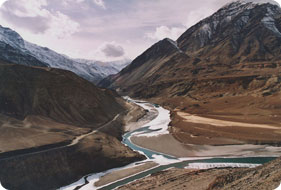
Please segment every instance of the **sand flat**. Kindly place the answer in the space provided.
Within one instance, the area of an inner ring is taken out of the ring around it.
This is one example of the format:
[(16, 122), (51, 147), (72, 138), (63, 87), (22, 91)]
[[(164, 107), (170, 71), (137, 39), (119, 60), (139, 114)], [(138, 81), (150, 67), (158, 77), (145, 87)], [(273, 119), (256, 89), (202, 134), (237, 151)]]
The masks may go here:
[(149, 160), (149, 162), (135, 166), (135, 167), (125, 169), (117, 171), (115, 171), (106, 175), (102, 176), (94, 185), (97, 187), (99, 187), (116, 181), (130, 176), (138, 173), (152, 168), (158, 166), (158, 164), (154, 162), (150, 162)]
[(162, 135), (151, 137), (146, 137), (140, 136), (142, 137), (135, 136), (131, 137), (131, 141), (135, 144), (144, 148), (169, 155), (177, 157), (186, 157), (195, 156), (192, 150), (192, 147), (183, 144), (178, 141), (170, 134), (165, 134), (167, 135)]
[(177, 115), (181, 117), (187, 122), (204, 124), (218, 126), (224, 127), (231, 126), (235, 126), (253, 128), (259, 128), (270, 129), (281, 130), (281, 128), (269, 125), (263, 124), (255, 124), (238, 122), (221, 120), (217, 119), (208, 118), (190, 114), (183, 112), (177, 112)]

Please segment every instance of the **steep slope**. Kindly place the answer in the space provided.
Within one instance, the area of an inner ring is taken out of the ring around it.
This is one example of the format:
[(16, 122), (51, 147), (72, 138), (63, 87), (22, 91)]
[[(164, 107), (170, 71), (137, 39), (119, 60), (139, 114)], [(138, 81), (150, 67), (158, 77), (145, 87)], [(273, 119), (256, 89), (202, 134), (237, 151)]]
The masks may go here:
[[(106, 80), (102, 81), (100, 85), (118, 88), (119, 87), (126, 92), (130, 91), (131, 95), (146, 97), (150, 97), (164, 95), (187, 95), (191, 89), (192, 82), (182, 85), (183, 81), (192, 80), (215, 80), (218, 78), (226, 78), (238, 76), (250, 76), (272, 74), (276, 74), (281, 58), (281, 35), (280, 31), (281, 23), (281, 10), (279, 6), (268, 3), (264, 4), (258, 4), (250, 2), (238, 1), (226, 5), (211, 16), (201, 21), (186, 31), (177, 41), (173, 43), (175, 48), (166, 52), (161, 50), (154, 55), (155, 49), (163, 49), (167, 44), (159, 42), (153, 46), (137, 58), (126, 68), (116, 75), (110, 77)], [(166, 88), (171, 87), (176, 84), (181, 85), (182, 91), (175, 86), (175, 88), (170, 88), (168, 92), (164, 92)], [(173, 50), (177, 50), (177, 53), (173, 55)], [(142, 61), (139, 65), (135, 63)]]
[(103, 123), (111, 119), (117, 114), (125, 110), (116, 101), (114, 97), (106, 91), (99, 89), (87, 81), (77, 76), (71, 72), (62, 70), (47, 68), (37, 68), (18, 65), (0, 65), (0, 113), (20, 119), (24, 119), (29, 115), (39, 115), (53, 119), (59, 122), (69, 123), (81, 125), (88, 125), (93, 123), (98, 124)]
[(14, 64), (0, 63), (0, 70), (0, 180), (5, 188), (19, 190), (55, 189), (71, 183), (92, 172), (100, 172), (115, 167), (119, 167), (144, 158), (142, 156), (126, 147), (119, 141), (123, 132), (123, 118), (129, 110), (125, 101), (110, 90), (99, 89), (88, 81), (69, 71), (59, 69), (40, 67), (33, 67)]
[(134, 60), (133, 59), (132, 63), (115, 75), (110, 76), (101, 81), (98, 85), (105, 87), (121, 87), (125, 90), (126, 86), (130, 86), (141, 82), (140, 80), (144, 81), (147, 80), (157, 80), (160, 76), (156, 74), (158, 70), (165, 66), (169, 60), (173, 57), (180, 56), (180, 57), (189, 58), (185, 54), (184, 55), (177, 46), (176, 42), (167, 38), (162, 40), (155, 44)]
[(41, 61), (37, 59), (33, 56), (27, 53), (25, 49), (24, 48), (24, 41), (19, 34), (8, 28), (4, 28), (0, 25), (0, 59), (4, 61), (15, 63), (17, 63), (20, 61), (21, 64), (25, 65), (44, 66), (49, 66), (45, 63), (42, 63)]
[(243, 62), (266, 61), (280, 60), (280, 40), (281, 34), (279, 30), (280, 28), (280, 15), (281, 10), (279, 6), (270, 3), (264, 4), (257, 4), (250, 2), (239, 1), (228, 4), (216, 12), (216, 13), (200, 22), (185, 32), (177, 41), (181, 49), (186, 53), (190, 55), (200, 56), (200, 58), (207, 59), (211, 62), (215, 62), (221, 64), (235, 64)]
[[(121, 98), (117, 97), (110, 91), (97, 88), (93, 84), (69, 71), (38, 67), (31, 67), (19, 65), (5, 64), (0, 64), (0, 137), (1, 144), (0, 151), (3, 152), (46, 145), (56, 143), (66, 142), (77, 136), (98, 128), (111, 121), (118, 119), (119, 124), (122, 117), (127, 111), (124, 101)], [(115, 136), (119, 138), (119, 133), (123, 129), (119, 127)]]
[(125, 60), (113, 62), (106, 63), (100, 64), (103, 62), (86, 60), (72, 59), (64, 55), (62, 55), (48, 48), (39, 46), (28, 42), (23, 39), (20, 35), (11, 29), (0, 26), (0, 53), (1, 51), (0, 59), (11, 63), (27, 65), (32, 66), (39, 66), (57, 68), (63, 69), (71, 71), (88, 80), (92, 82), (96, 83), (107, 76), (113, 74), (117, 73), (131, 61), (129, 60)]
[(188, 114), (200, 115), (204, 117), (222, 120), (252, 123), (257, 124), (269, 124), (280, 128), (281, 114), (280, 109), (281, 53), (281, 8), (270, 1), (236, 1), (226, 5), (210, 16), (190, 28), (174, 43), (166, 39), (155, 44), (119, 73), (103, 80), (100, 85), (116, 89), (120, 94), (124, 94), (139, 98), (148, 99), (166, 106), (172, 111), (172, 120), (170, 131), (179, 141), (189, 144), (208, 144), (213, 145), (234, 143), (275, 144), (280, 144), (280, 133), (273, 130), (232, 127), (222, 127), (200, 123), (189, 122)]

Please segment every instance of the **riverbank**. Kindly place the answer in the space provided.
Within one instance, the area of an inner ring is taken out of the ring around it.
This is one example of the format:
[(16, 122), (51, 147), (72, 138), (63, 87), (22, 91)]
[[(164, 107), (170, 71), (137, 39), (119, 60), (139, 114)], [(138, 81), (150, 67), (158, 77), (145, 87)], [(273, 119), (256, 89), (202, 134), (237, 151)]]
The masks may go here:
[(135, 181), (131, 183), (118, 188), (118, 190), (136, 190), (159, 189), (178, 189), (201, 190), (246, 190), (250, 189), (269, 190), (273, 190), (277, 188), (280, 184), (281, 178), (281, 160), (280, 158), (261, 166), (254, 168), (221, 168), (203, 169), (172, 169), (159, 172), (145, 178)]
[(218, 146), (206, 145), (185, 145), (174, 139), (173, 135), (161, 135), (163, 136), (151, 137), (131, 137), (131, 141), (135, 144), (154, 151), (160, 152), (180, 158), (183, 157), (208, 157), (241, 156), (277, 156), (275, 157), (281, 156), (281, 147), (270, 146), (268, 145), (254, 145), (250, 144), (232, 145), (222, 145)]
[[(254, 147), (238, 145), (237, 144), (236, 151), (234, 151), (235, 145), (223, 146), (209, 146), (211, 147), (197, 145), (176, 146), (181, 144), (169, 134), (169, 128), (170, 118), (169, 111), (157, 105), (140, 101), (134, 101), (140, 106), (147, 110), (147, 115), (142, 119), (138, 121), (143, 124), (139, 129), (126, 133), (123, 137), (123, 143), (132, 149), (141, 153), (147, 157), (146, 161), (131, 164), (122, 168), (117, 168), (100, 173), (96, 173), (82, 178), (80, 181), (61, 189), (68, 190), (76, 189), (85, 190), (101, 188), (103, 190), (112, 189), (124, 185), (152, 174), (176, 167), (177, 168), (182, 168), (189, 167), (189, 164), (194, 163), (208, 163), (209, 166), (221, 165), (237, 167), (250, 167), (265, 163), (273, 159), (271, 156), (267, 157), (255, 157), (262, 154), (256, 154), (257, 149), (262, 149), (262, 147)], [(268, 149), (267, 152), (278, 152), (278, 148), (272, 147), (263, 147)], [(220, 156), (222, 158), (207, 158), (203, 156), (214, 154), (214, 157)], [(143, 163), (149, 162), (153, 163), (152, 169)], [(236, 153), (242, 158), (232, 158)], [(254, 157), (247, 157), (252, 152)], [(182, 154), (183, 150), (186, 151), (184, 157)], [(159, 114), (155, 117), (155, 113)], [(177, 153), (177, 155), (173, 155), (173, 153)], [(135, 141), (142, 140), (139, 142)]]
[[(130, 138), (131, 142), (136, 145), (153, 151), (162, 153), (180, 158), (187, 157), (210, 157), (233, 156), (281, 156), (281, 147), (274, 146), (266, 144), (262, 145), (256, 144), (250, 144), (244, 141), (225, 137), (217, 134), (208, 127), (212, 125), (217, 128), (215, 131), (222, 130), (226, 128), (231, 129), (234, 127), (246, 128), (246, 130), (259, 130), (259, 128), (264, 131), (271, 132), (274, 134), (281, 132), (281, 128), (275, 125), (257, 124), (245, 123), (234, 121), (228, 121), (226, 120), (209, 118), (185, 113), (179, 110), (174, 110), (171, 115), (172, 121), (168, 118), (163, 117), (162, 113), (167, 117), (167, 112), (158, 106), (154, 108), (143, 103), (138, 103), (139, 106), (143, 106), (147, 110), (155, 112), (155, 109), (162, 116), (157, 116), (154, 121), (146, 124), (150, 130), (157, 130), (149, 133), (138, 132), (133, 134)], [(206, 136), (204, 132), (200, 131), (188, 133), (188, 137), (185, 142), (180, 141), (182, 136), (186, 137), (188, 130), (180, 132), (178, 128), (169, 126), (170, 125), (174, 125), (179, 123), (187, 129), (191, 126), (190, 128), (202, 128), (209, 123), (207, 127), (210, 133)], [(201, 125), (199, 126), (194, 126), (194, 124)], [(160, 131), (156, 129), (161, 129)]]
[[(26, 149), (20, 150), (14, 153), (5, 154), (5, 153), (0, 154), (0, 180), (3, 186), (8, 189), (23, 190), (46, 190), (55, 189), (71, 183), (92, 172), (96, 173), (110, 169), (127, 165), (145, 159), (145, 157), (123, 145), (120, 141), (122, 137), (123, 128), (123, 120), (125, 112), (118, 114), (109, 121), (92, 129), (87, 128), (81, 131), (78, 126), (74, 132), (68, 130), (68, 134), (72, 138), (65, 143), (50, 145), (43, 147), (36, 147), (30, 150)], [(136, 107), (134, 115), (132, 115), (131, 120), (137, 120), (143, 115), (144, 111), (137, 106), (133, 105), (131, 107)], [(63, 131), (52, 131), (52, 133), (57, 133), (63, 136)], [(49, 122), (48, 126), (52, 124)]]
[(109, 184), (118, 180), (123, 179), (136, 174), (144, 171), (155, 167), (159, 165), (158, 164), (154, 162), (149, 161), (147, 162), (141, 163), (129, 168), (124, 169), (122, 170), (114, 171), (103, 176), (95, 183), (94, 182), (94, 186), (98, 188), (107, 184)]

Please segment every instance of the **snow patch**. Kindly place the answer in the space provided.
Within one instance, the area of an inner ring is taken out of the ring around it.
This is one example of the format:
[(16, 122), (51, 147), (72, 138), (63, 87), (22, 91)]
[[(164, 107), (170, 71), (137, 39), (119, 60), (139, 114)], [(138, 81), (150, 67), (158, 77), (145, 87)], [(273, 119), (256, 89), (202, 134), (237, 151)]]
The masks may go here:
[(24, 48), (24, 41), (23, 39), (19, 34), (12, 30), (8, 28), (2, 27), (0, 24), (0, 41), (1, 41), (15, 48)]
[(277, 27), (276, 26), (274, 17), (273, 19), (274, 15), (274, 12), (275, 11), (271, 10), (268, 6), (266, 15), (261, 21), (267, 29), (271, 30), (274, 33), (279, 36), (281, 36), (281, 34)]
[(148, 126), (149, 128), (147, 129), (152, 130), (152, 132), (143, 134), (143, 132), (137, 132), (132, 135), (135, 136), (139, 136), (152, 137), (162, 135), (169, 134), (168, 127), (169, 129), (169, 123), (171, 122), (170, 115), (170, 111), (158, 105), (156, 105), (153, 107), (152, 108), (150, 103), (149, 103), (137, 100), (133, 100), (128, 97), (122, 97), (125, 99), (133, 102), (139, 106), (140, 106), (146, 110), (149, 110), (156, 109), (158, 113), (157, 117), (153, 120), (141, 127), (141, 128), (146, 127)]
[[(189, 158), (187, 157), (183, 158), (171, 159), (164, 157), (166, 156), (160, 155), (152, 155), (153, 159), (149, 159), (149, 161), (152, 161), (160, 165), (167, 165), (181, 162), (186, 161), (195, 160), (195, 158)], [(200, 157), (196, 158), (196, 160), (207, 159), (212, 158), (210, 157)]]
[[(103, 186), (96, 187), (94, 184), (98, 181), (100, 180), (100, 178), (104, 176), (113, 172), (120, 171), (125, 169), (132, 168), (138, 166), (142, 165), (140, 164), (144, 164), (149, 160), (147, 160), (139, 162), (130, 164), (126, 166), (112, 169), (102, 172), (88, 175), (76, 182), (64, 187), (59, 188), (58, 190), (72, 190), (81, 185), (85, 184), (85, 177), (88, 179), (86, 180), (90, 182), (78, 190), (94, 190), (99, 189), (103, 187), (122, 180), (138, 174), (138, 173), (132, 175), (107, 184)], [(153, 169), (152, 168), (139, 172), (140, 173), (144, 172), (148, 170)]]
[(212, 33), (212, 32), (211, 28), (209, 24), (204, 24), (201, 28), (201, 32), (208, 36), (210, 40)]
[(1, 185), (1, 181), (0, 184), (0, 190), (7, 190)]
[(184, 168), (189, 169), (202, 169), (219, 168), (224, 168), (228, 167), (235, 168), (254, 168), (258, 166), (260, 166), (260, 164), (251, 164), (235, 163), (191, 163), (186, 167)]
[(181, 52), (182, 52), (182, 51), (178, 46), (177, 42), (172, 40), (168, 38), (166, 38), (168, 42), (169, 42)]
[(153, 155), (152, 157), (154, 158), (150, 160), (160, 165), (166, 165), (178, 162), (180, 161), (177, 159), (169, 159), (167, 158), (162, 155)]
[(280, 186), (274, 190), (281, 190), (281, 183)]
[[(134, 136), (141, 136), (150, 137), (162, 135), (169, 134), (168, 128), (170, 121), (171, 123), (170, 115), (170, 111), (163, 108), (159, 106), (157, 107), (153, 108), (157, 110), (159, 114), (158, 115), (156, 118), (144, 126), (142, 127), (149, 126), (148, 130), (149, 129), (154, 131), (153, 132), (142, 134), (138, 134)], [(150, 106), (140, 104), (145, 109), (152, 109), (148, 107)]]
[(276, 5), (280, 7), (280, 5), (277, 1), (273, 0), (239, 0), (235, 1), (235, 0), (231, 2), (226, 4), (224, 7), (229, 6), (229, 5), (234, 3), (238, 3), (243, 5), (244, 4), (249, 4), (258, 5), (265, 4), (270, 3), (268, 4)]
[(249, 19), (249, 16), (247, 15), (243, 15), (245, 16), (241, 16), (241, 21), (244, 23), (248, 23)]
[(234, 1), (226, 4), (219, 13), (219, 14), (223, 14), (225, 17), (224, 21), (229, 21), (233, 19), (236, 16), (246, 10), (249, 10), (254, 8), (258, 5), (269, 3), (273, 5), (276, 5), (280, 7), (279, 3), (273, 0), (237, 0), (239, 1)]
[[(122, 69), (130, 63), (130, 60), (126, 59), (117, 61), (108, 62), (104, 62), (93, 60), (73, 59), (67, 56), (58, 53), (48, 48), (39, 46), (35, 44), (26, 41), (16, 32), (8, 28), (2, 27), (0, 24), (0, 44), (7, 44), (26, 55), (31, 56), (37, 59), (42, 62), (45, 66), (62, 69), (66, 70), (71, 71), (84, 78), (92, 82), (96, 82), (110, 75), (118, 73)], [(4, 55), (8, 58), (12, 55)], [(21, 64), (20, 60), (15, 64)]]
[(280, 6), (279, 3), (273, 0), (240, 0), (239, 2), (243, 3), (247, 3), (260, 4), (265, 4), (270, 3), (271, 4)]
[(112, 74), (116, 74), (117, 73), (129, 63), (128, 59), (124, 63), (120, 61), (114, 62), (105, 63), (97, 61), (90, 60), (76, 59), (72, 59), (64, 55), (58, 53), (54, 51), (25, 41), (25, 47), (29, 54), (35, 57), (39, 60), (45, 63), (47, 63), (50, 67), (63, 69), (71, 71), (81, 76), (88, 80), (90, 80), (94, 77), (101, 79), (106, 77)]

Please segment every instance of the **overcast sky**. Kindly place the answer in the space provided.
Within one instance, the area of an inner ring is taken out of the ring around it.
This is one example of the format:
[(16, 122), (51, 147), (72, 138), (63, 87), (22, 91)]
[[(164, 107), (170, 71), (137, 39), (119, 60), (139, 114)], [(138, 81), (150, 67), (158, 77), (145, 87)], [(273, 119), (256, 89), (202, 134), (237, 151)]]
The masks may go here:
[(39, 45), (48, 47), (60, 53), (62, 53), (74, 58), (82, 58), (100, 60), (114, 60), (126, 58), (132, 59), (140, 54), (154, 43), (166, 37), (176, 39), (188, 28), (200, 20), (210, 15), (222, 6), (232, 0), (5, 0), (0, 0), (0, 23), (2, 26), (9, 27), (17, 31), (26, 40)]

